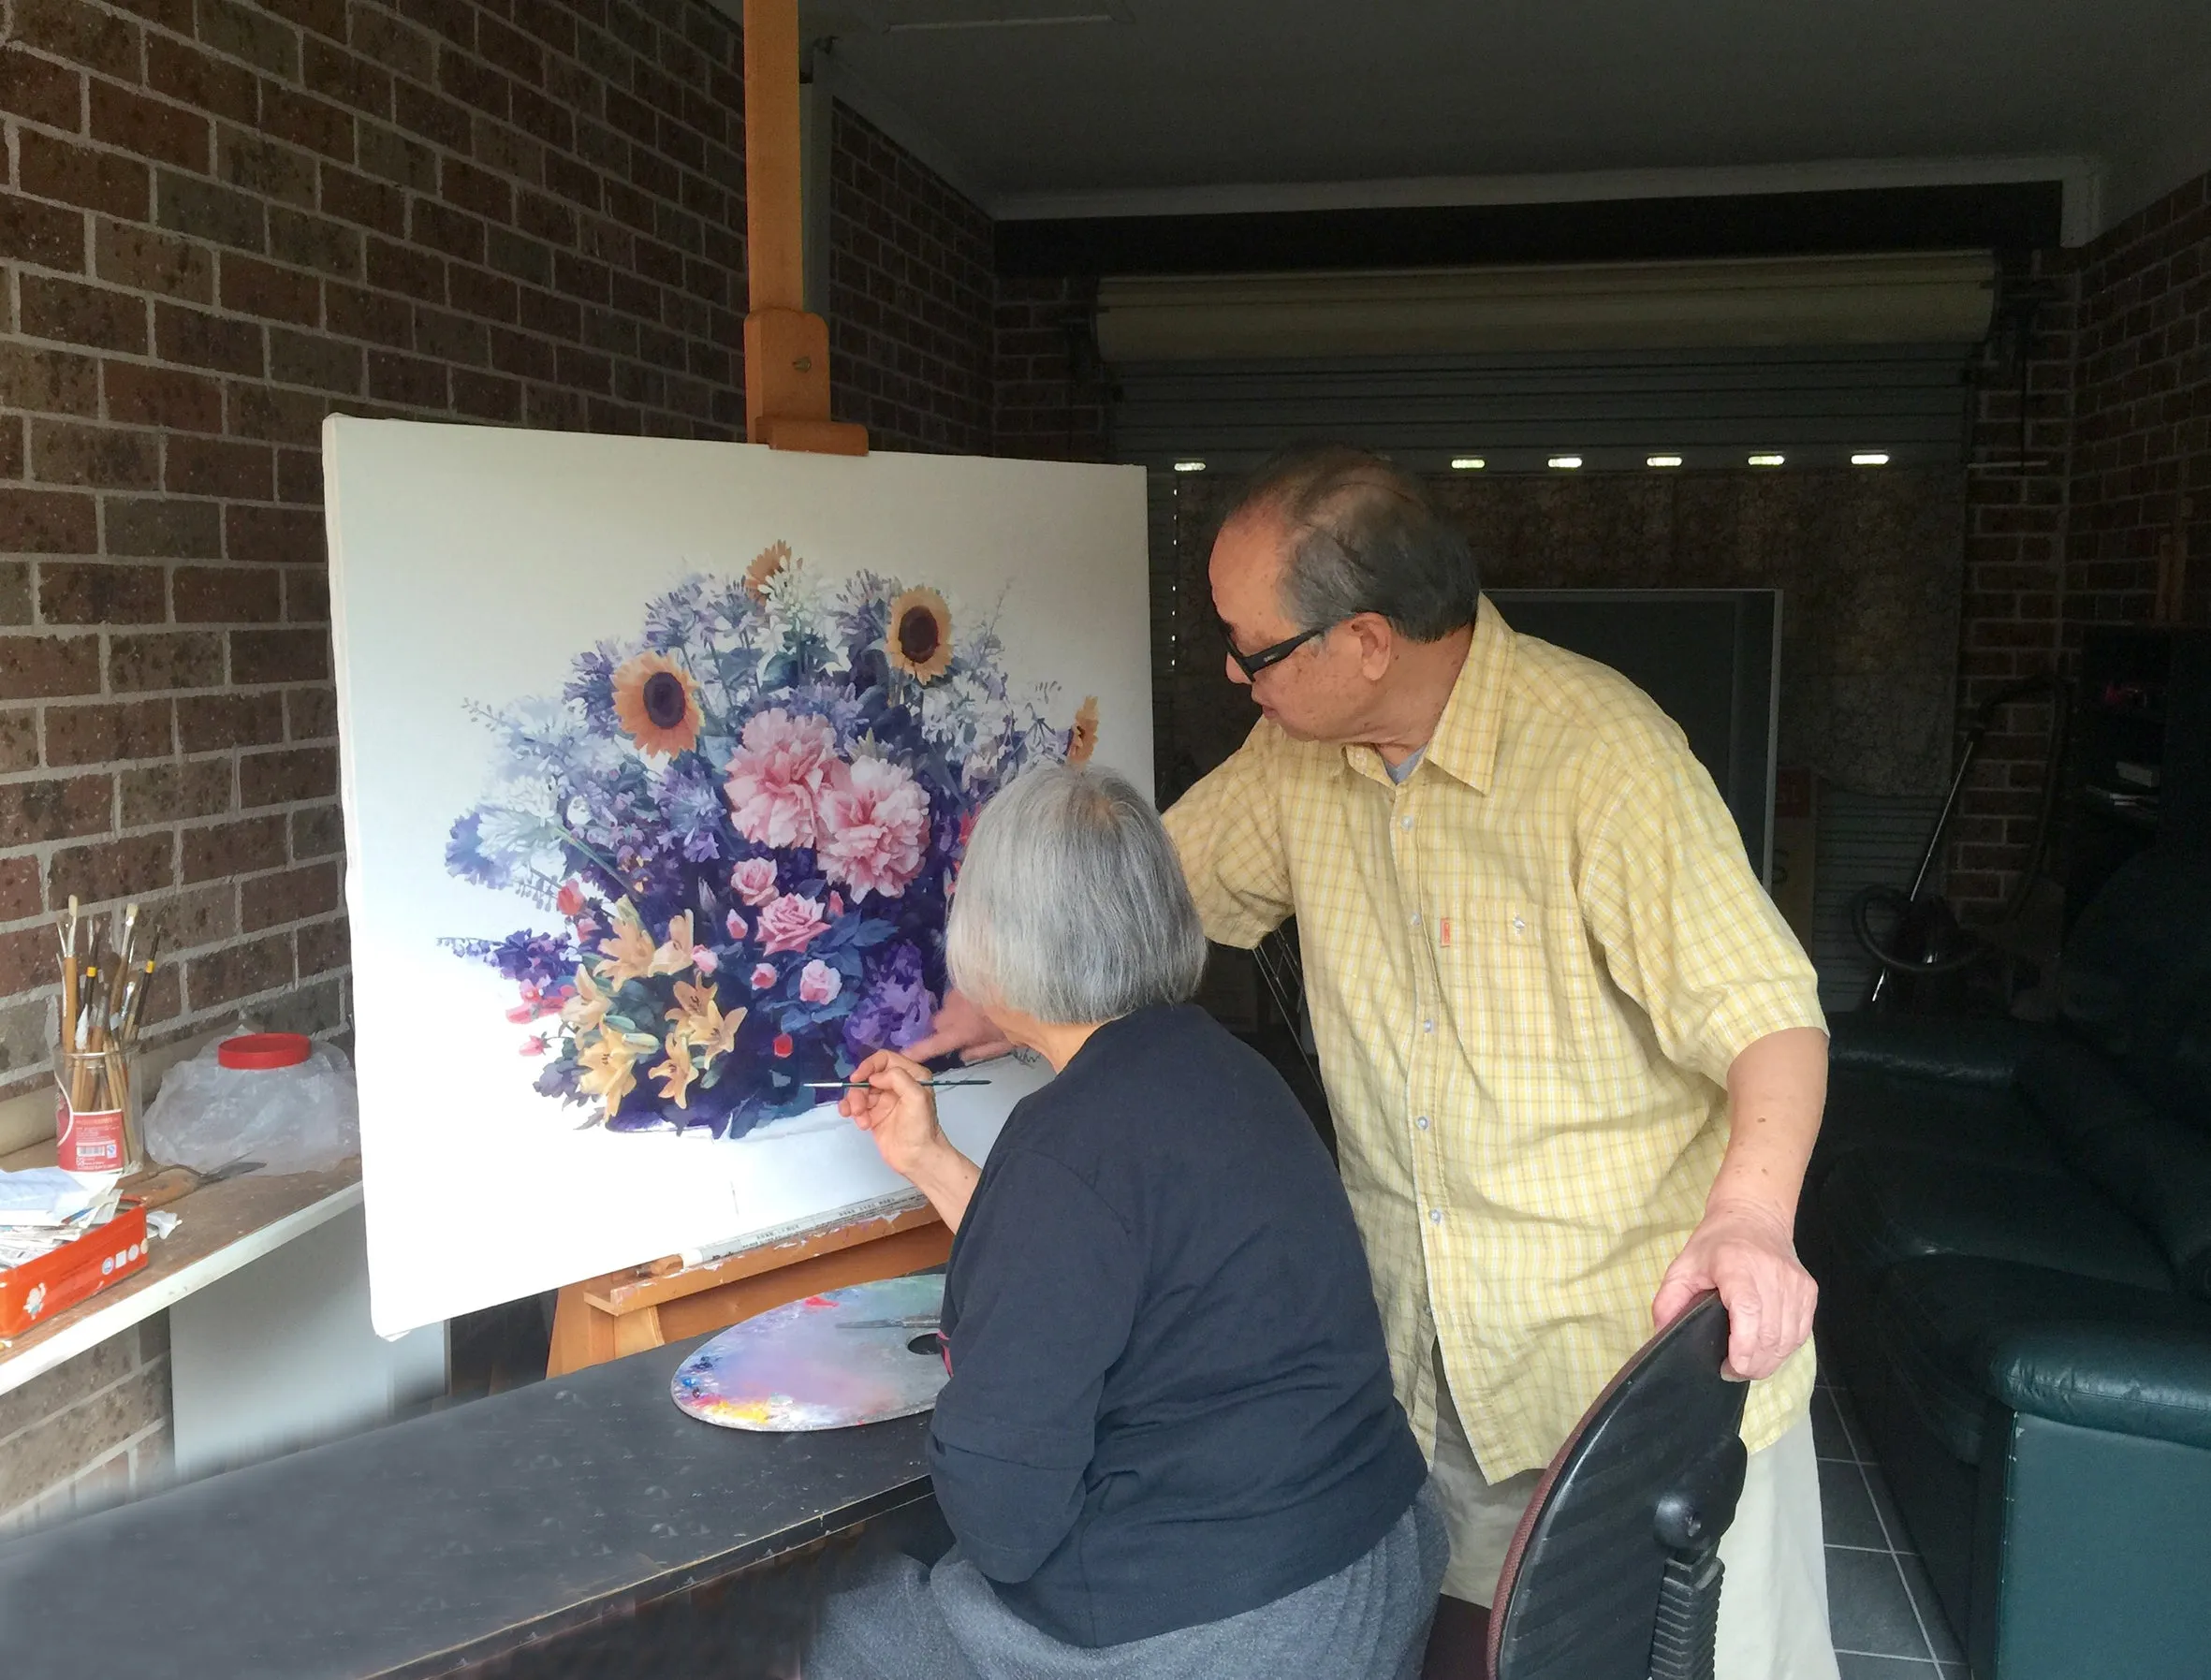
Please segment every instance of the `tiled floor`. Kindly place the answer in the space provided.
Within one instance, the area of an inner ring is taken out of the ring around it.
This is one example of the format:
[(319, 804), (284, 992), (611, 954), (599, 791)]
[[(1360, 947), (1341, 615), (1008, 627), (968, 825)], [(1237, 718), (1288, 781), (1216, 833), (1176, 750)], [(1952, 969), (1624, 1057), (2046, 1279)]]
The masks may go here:
[(1822, 1381), (1815, 1394), (1812, 1415), (1822, 1487), (1831, 1629), (1842, 1680), (1967, 1680), (1962, 1654), (1881, 1476), (1844, 1391)]

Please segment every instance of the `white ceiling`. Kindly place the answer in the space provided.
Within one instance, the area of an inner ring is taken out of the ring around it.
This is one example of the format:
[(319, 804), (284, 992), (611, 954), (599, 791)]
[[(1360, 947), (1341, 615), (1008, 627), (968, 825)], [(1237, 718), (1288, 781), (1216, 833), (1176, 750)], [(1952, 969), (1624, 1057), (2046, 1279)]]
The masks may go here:
[[(1039, 215), (1166, 209), (1223, 189), (1364, 183), (1382, 197), (1419, 198), (1418, 182), (1438, 182), (1431, 202), (1482, 196), (1464, 179), (1790, 168), (1885, 160), (1951, 180), (2004, 172), (1971, 161), (2075, 158), (2105, 175), (2104, 217), (2126, 212), (2211, 157), (2211, 4), (2204, 0), (801, 0), (808, 36), (830, 41), (826, 79), (1000, 214)], [(1038, 22), (1073, 13), (1106, 22)]]

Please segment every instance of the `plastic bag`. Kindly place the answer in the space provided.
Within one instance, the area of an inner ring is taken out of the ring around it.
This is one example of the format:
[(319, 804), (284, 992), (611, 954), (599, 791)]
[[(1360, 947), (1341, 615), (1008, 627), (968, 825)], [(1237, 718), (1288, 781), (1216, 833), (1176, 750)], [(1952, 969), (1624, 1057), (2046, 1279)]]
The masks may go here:
[(266, 1175), (283, 1175), (325, 1169), (359, 1151), (358, 1099), (355, 1077), (343, 1054), (329, 1045), (315, 1044), (303, 1062), (282, 1068), (235, 1069), (219, 1065), (219, 1042), (168, 1070), (144, 1119), (145, 1148), (154, 1160), (205, 1173), (242, 1160), (259, 1161)]

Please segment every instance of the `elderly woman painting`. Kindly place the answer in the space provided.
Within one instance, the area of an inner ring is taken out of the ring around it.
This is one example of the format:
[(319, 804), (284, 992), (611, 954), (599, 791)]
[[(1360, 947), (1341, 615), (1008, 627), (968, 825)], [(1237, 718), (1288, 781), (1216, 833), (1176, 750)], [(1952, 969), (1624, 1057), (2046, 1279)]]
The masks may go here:
[(951, 913), (946, 950), (956, 983), (1011, 1041), (1041, 1052), (1057, 1077), (1016, 1107), (982, 1169), (954, 1149), (938, 1127), (923, 1068), (887, 1051), (868, 1059), (843, 1108), (956, 1230), (942, 1319), (952, 1375), (933, 1417), (929, 1452), (936, 1494), (958, 1546), (931, 1570), (901, 1557), (831, 1602), (803, 1669), (807, 1680), (1170, 1675), (1358, 1677), (1414, 1674), (1449, 1548), (1424, 1461), (1395, 1398), (1365, 1260), (1338, 1176), (1302, 1109), (1265, 1061), (1189, 1003), (1206, 945), (1171, 845), (1150, 806), (1118, 776), (1057, 767), (1025, 776), (990, 801), (974, 829)]

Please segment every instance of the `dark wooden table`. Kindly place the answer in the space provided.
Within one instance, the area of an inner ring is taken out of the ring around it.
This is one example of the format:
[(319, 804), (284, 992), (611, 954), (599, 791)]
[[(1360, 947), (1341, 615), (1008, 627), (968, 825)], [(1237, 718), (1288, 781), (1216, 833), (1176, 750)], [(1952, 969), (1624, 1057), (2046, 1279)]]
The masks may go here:
[(564, 1647), (606, 1646), (638, 1612), (798, 1554), (826, 1537), (927, 1504), (926, 1415), (862, 1428), (804, 1435), (767, 1435), (714, 1428), (683, 1416), (668, 1398), (669, 1379), (696, 1341), (636, 1355), (173, 1490), (0, 1544), (0, 1671), (11, 1680), (78, 1680), (88, 1672), (191, 1680), (310, 1680), (314, 1677), (600, 1672), (607, 1662), (529, 1660)]

